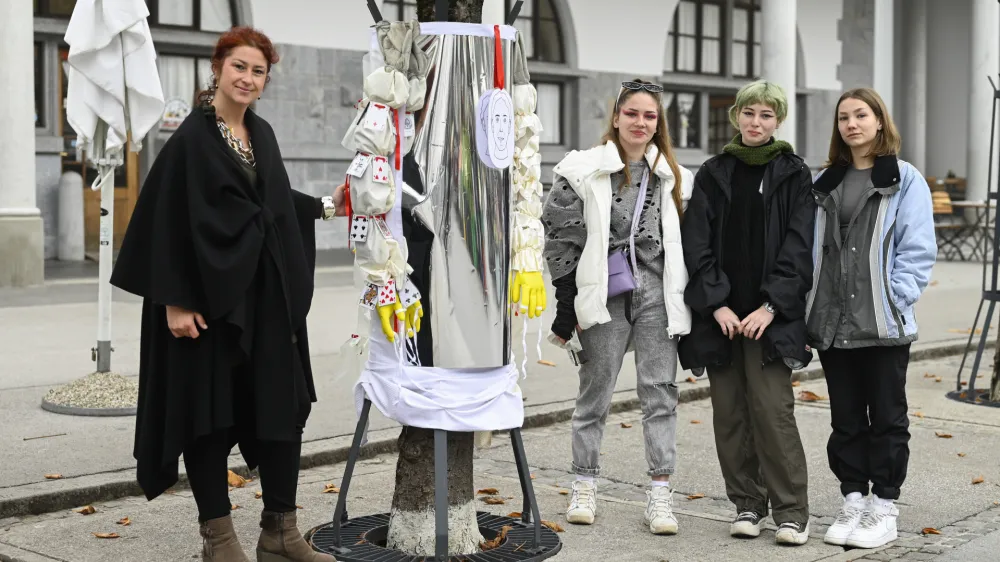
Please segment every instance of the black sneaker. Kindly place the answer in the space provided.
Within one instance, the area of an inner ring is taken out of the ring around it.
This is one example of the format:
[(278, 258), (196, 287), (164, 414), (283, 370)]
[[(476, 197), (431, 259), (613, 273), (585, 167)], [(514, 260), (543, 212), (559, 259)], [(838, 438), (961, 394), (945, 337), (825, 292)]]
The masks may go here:
[(783, 545), (794, 546), (804, 545), (808, 540), (810, 530), (808, 520), (804, 525), (793, 522), (786, 522), (779, 525), (775, 538), (777, 544)]
[(732, 537), (752, 538), (759, 537), (763, 516), (753, 511), (740, 512), (731, 525), (730, 533)]

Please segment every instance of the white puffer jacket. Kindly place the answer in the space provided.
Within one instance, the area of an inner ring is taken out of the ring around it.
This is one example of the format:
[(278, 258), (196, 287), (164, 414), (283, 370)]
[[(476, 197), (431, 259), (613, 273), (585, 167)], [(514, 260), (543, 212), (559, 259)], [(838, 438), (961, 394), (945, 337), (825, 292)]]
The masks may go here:
[[(565, 179), (584, 203), (584, 210), (587, 238), (576, 272), (577, 297), (574, 302), (578, 323), (582, 329), (609, 322), (611, 318), (607, 309), (608, 275), (608, 262), (612, 197), (611, 174), (622, 170), (624, 166), (614, 143), (609, 142), (603, 146), (581, 151), (572, 151), (555, 167), (554, 172)], [(661, 233), (665, 252), (663, 282), (668, 319), (668, 333), (670, 337), (687, 335), (691, 328), (691, 311), (684, 301), (684, 292), (688, 279), (681, 243), (680, 222), (672, 194), (675, 183), (674, 175), (664, 156), (657, 163), (658, 148), (651, 143), (645, 157), (654, 174), (660, 179), (661, 207)], [(682, 178), (682, 199), (685, 209), (693, 191), (694, 175), (690, 170), (680, 166)]]

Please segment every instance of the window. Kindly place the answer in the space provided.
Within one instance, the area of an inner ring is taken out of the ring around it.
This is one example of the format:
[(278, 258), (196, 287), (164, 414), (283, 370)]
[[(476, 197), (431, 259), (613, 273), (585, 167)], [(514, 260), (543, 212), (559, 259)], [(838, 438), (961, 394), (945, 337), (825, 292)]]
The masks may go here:
[(150, 10), (149, 23), (155, 25), (196, 29), (205, 31), (220, 32), (226, 31), (233, 26), (233, 8), (231, 0), (146, 0)]
[(36, 128), (44, 128), (46, 124), (45, 119), (45, 99), (44, 76), (44, 45), (37, 41), (34, 45), (34, 92), (35, 114), (35, 124)]
[(541, 121), (543, 129), (539, 137), (540, 144), (551, 144), (556, 145), (563, 144), (562, 118), (564, 105), (564, 84), (556, 82), (534, 82), (538, 97), (536, 107), (536, 113)]
[(382, 11), (383, 17), (389, 21), (409, 21), (417, 19), (417, 0), (385, 0), (383, 4)]
[(199, 58), (187, 56), (161, 55), (157, 58), (157, 65), (165, 102), (164, 113), (160, 128), (164, 131), (174, 131), (189, 113), (195, 103), (195, 99), (199, 91), (208, 87), (212, 80), (211, 61), (207, 58)]
[(675, 148), (700, 148), (700, 136), (699, 132), (700, 114), (699, 94), (691, 92), (674, 92), (664, 91), (662, 100), (667, 108), (667, 121), (669, 132)]
[[(514, 25), (522, 35), (527, 59), (555, 63), (565, 63), (565, 56), (563, 50), (561, 28), (556, 10), (551, 0), (525, 0), (522, 6)], [(514, 2), (510, 0), (505, 0), (505, 13), (509, 14)]]
[(724, 146), (730, 142), (737, 132), (729, 121), (729, 110), (735, 103), (735, 97), (730, 95), (722, 96), (711, 95), (709, 99), (709, 125), (708, 154), (720, 154)]
[(725, 0), (681, 0), (672, 21), (667, 43), (666, 70), (671, 71), (721, 75), (723, 70), (722, 45), (724, 26)]
[(33, 7), (33, 14), (37, 16), (68, 18), (71, 16), (77, 0), (34, 0)]
[(732, 75), (739, 77), (756, 77), (760, 75), (761, 41), (761, 13), (760, 8), (761, 0), (736, 0), (733, 11), (732, 56)]

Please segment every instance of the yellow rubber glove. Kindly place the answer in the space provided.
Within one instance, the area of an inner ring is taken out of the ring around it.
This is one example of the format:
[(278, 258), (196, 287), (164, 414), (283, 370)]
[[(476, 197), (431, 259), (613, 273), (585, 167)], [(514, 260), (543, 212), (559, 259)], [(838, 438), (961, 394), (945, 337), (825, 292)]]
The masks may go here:
[(394, 343), (395, 339), (394, 322), (394, 318), (404, 319), (405, 313), (397, 295), (397, 299), (394, 303), (385, 305), (378, 305), (376, 309), (381, 322), (381, 326), (384, 334), (389, 342)]
[(533, 319), (540, 316), (547, 306), (545, 285), (541, 272), (526, 272), (516, 271), (511, 286), (511, 302), (519, 306), (520, 311), (527, 311), (529, 318)]
[(423, 315), (423, 310), (420, 300), (416, 300), (405, 310), (405, 325), (407, 337), (411, 338), (420, 331), (421, 323), (421, 319)]

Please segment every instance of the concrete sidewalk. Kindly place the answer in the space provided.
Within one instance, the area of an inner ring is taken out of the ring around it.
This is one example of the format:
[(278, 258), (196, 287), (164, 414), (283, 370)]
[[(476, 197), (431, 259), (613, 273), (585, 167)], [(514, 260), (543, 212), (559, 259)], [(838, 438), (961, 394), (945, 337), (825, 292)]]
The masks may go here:
[[(955, 357), (912, 363), (908, 376), (911, 442), (910, 473), (900, 501), (900, 540), (878, 551), (846, 550), (822, 543), (822, 536), (841, 504), (836, 482), (827, 467), (825, 445), (829, 430), (829, 412), (825, 401), (798, 404), (796, 416), (806, 451), (810, 481), (811, 541), (801, 548), (780, 548), (774, 545), (773, 525), (757, 540), (739, 540), (728, 537), (729, 522), (734, 515), (719, 472), (713, 436), (713, 413), (707, 401), (690, 402), (679, 407), (678, 442), (679, 466), (673, 481), (681, 534), (674, 537), (654, 537), (641, 524), (647, 482), (640, 412), (616, 413), (609, 418), (602, 455), (604, 473), (599, 485), (598, 521), (591, 527), (569, 526), (562, 519), (567, 499), (563, 494), (570, 484), (570, 424), (563, 422), (524, 431), (524, 440), (543, 519), (562, 524), (562, 551), (551, 560), (571, 562), (623, 560), (639, 562), (814, 561), (960, 560), (970, 562), (996, 560), (997, 531), (1000, 527), (1000, 475), (995, 452), (1000, 433), (1000, 417), (995, 409), (956, 403), (943, 397), (948, 385), (933, 378), (947, 376), (958, 368)], [(104, 503), (82, 498), (76, 505), (94, 504), (96, 514), (84, 516), (65, 508), (53, 513), (0, 520), (0, 560), (12, 562), (190, 560), (199, 552), (195, 505), (189, 491), (181, 489), (150, 502), (137, 496)], [(360, 462), (347, 499), (351, 517), (386, 512), (390, 507), (395, 461), (393, 454), (381, 454)], [(508, 438), (498, 435), (490, 449), (477, 451), (475, 487), (497, 487), (507, 504), (480, 508), (500, 515), (520, 510), (521, 498)], [(302, 471), (298, 499), (302, 527), (307, 528), (330, 521), (336, 496), (322, 493), (325, 483), (341, 484), (344, 466), (338, 463)], [(257, 537), (260, 500), (254, 498), (259, 482), (230, 492), (240, 539), (250, 553)], [(823, 380), (804, 382), (798, 389), (827, 396)], [(120, 539), (101, 540), (91, 533), (119, 533)], [(935, 527), (941, 534), (922, 535), (922, 529)], [(126, 528), (115, 523), (126, 516), (133, 522)], [(971, 483), (981, 475), (984, 483)], [(704, 499), (687, 498), (702, 493)]]

